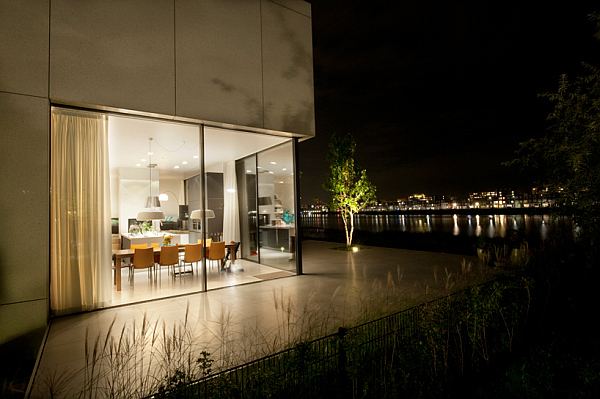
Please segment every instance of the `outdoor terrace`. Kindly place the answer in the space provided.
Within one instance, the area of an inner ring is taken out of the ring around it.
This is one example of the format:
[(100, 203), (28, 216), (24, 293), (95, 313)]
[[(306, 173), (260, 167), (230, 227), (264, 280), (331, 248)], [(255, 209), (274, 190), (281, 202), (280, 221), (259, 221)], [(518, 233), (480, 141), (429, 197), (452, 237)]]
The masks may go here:
[(186, 343), (175, 351), (180, 358), (183, 351), (196, 360), (202, 351), (210, 352), (217, 367), (238, 364), (283, 348), (288, 344), (325, 335), (341, 325), (348, 325), (407, 307), (468, 284), (490, 278), (489, 268), (480, 265), (478, 257), (373, 247), (356, 252), (332, 250), (342, 244), (305, 240), (302, 247), (304, 275), (269, 280), (172, 298), (140, 303), (54, 319), (50, 325), (31, 391), (31, 397), (48, 397), (48, 386), (61, 396), (69, 397), (83, 386), (90, 373), (80, 372), (93, 355), (92, 349), (86, 354), (86, 339), (91, 349), (98, 339), (99, 346), (105, 345), (107, 334), (118, 342), (122, 332), (131, 348), (138, 344), (137, 355), (155, 358), (153, 364), (136, 365), (131, 380), (154, 373), (158, 379), (165, 377), (164, 365), (155, 359), (163, 359), (169, 335), (178, 337)]

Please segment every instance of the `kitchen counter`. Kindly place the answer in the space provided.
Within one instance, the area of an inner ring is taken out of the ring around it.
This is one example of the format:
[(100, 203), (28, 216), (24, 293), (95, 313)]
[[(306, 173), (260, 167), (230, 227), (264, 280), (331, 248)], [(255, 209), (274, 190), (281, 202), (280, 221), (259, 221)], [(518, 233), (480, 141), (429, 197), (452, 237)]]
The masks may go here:
[(289, 246), (295, 236), (295, 226), (286, 225), (284, 226), (278, 226), (266, 225), (264, 226), (259, 226), (259, 239), (262, 247), (276, 249), (280, 250), (282, 247), (284, 251), (290, 251), (293, 247)]
[(143, 235), (133, 235), (126, 233), (121, 234), (121, 249), (127, 249), (131, 248), (131, 245), (147, 244), (149, 247), (151, 243), (163, 243), (163, 234), (168, 234), (173, 236), (172, 244), (185, 244), (189, 243), (189, 237), (187, 233), (183, 234), (179, 234), (166, 231), (162, 231), (159, 233), (145, 236)]

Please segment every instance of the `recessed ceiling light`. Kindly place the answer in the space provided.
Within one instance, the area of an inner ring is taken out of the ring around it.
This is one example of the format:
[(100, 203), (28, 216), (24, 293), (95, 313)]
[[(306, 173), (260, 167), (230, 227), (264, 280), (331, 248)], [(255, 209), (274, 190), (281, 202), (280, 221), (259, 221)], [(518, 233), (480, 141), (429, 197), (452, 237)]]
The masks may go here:
[(281, 181), (278, 183), (282, 184), (285, 182)]
[(272, 161), (270, 163), (274, 165), (277, 163)]
[(282, 168), (283, 171), (286, 171), (288, 169), (286, 168)]
[(198, 155), (194, 155), (193, 158), (196, 159), (200, 157)]
[(148, 160), (144, 159), (141, 159), (142, 162), (146, 162)]
[(148, 152), (148, 155), (152, 155), (155, 153), (152, 152)]
[(184, 165), (189, 163), (187, 161), (183, 161), (182, 164), (184, 164)]
[(137, 167), (141, 166), (141, 164), (136, 164)]
[(180, 167), (176, 165), (175, 167), (174, 165), (174, 169), (178, 169)]
[(245, 171), (248, 173), (252, 173), (252, 171), (250, 170)]
[(269, 171), (270, 174), (274, 174), (274, 172), (273, 171)]

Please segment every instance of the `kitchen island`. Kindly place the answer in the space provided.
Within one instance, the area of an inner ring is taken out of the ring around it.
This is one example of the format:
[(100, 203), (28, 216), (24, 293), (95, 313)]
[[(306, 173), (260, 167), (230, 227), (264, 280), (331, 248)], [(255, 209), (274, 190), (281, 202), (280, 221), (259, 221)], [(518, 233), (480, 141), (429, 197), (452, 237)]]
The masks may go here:
[(163, 243), (163, 234), (169, 234), (173, 236), (172, 240), (172, 244), (189, 244), (189, 236), (186, 230), (179, 233), (175, 233), (168, 231), (163, 231), (157, 234), (141, 235), (134, 235), (127, 233), (121, 233), (121, 249), (130, 249), (132, 244), (133, 245), (147, 244), (148, 247), (150, 247), (152, 243)]
[(281, 249), (282, 247), (284, 251), (289, 251), (294, 248), (290, 244), (295, 236), (295, 225), (275, 226), (264, 225), (259, 227), (261, 247), (276, 249)]

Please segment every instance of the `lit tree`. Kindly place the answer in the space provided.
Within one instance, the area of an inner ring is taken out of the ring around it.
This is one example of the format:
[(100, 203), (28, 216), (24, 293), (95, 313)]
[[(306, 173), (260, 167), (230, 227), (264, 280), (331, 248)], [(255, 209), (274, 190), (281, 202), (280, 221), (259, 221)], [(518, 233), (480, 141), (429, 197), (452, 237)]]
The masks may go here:
[(367, 179), (366, 170), (362, 169), (355, 165), (354, 160), (354, 155), (356, 144), (351, 133), (343, 137), (334, 132), (329, 147), (329, 152), (327, 159), (330, 169), (323, 187), (324, 189), (333, 193), (330, 203), (330, 209), (337, 209), (341, 214), (344, 222), (346, 237), (346, 247), (351, 246), (354, 229), (354, 216), (358, 211), (366, 206), (375, 202), (375, 195), (376, 187)]

